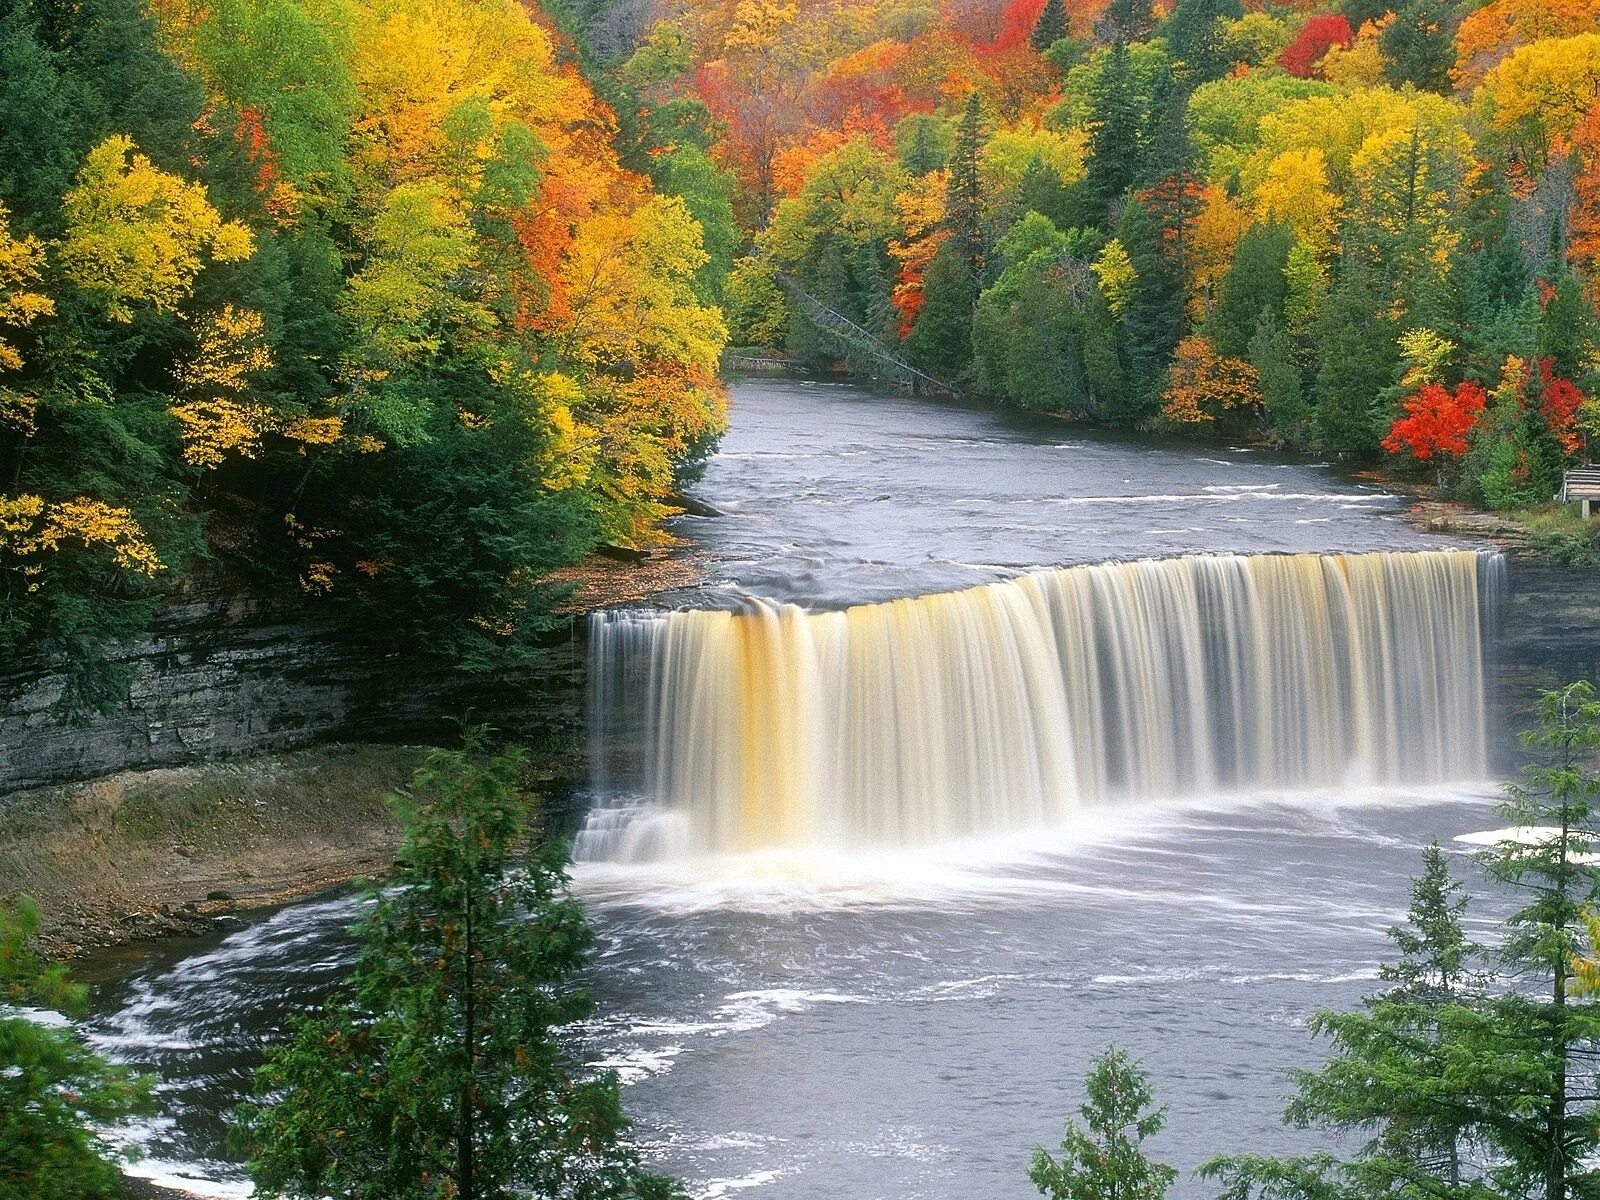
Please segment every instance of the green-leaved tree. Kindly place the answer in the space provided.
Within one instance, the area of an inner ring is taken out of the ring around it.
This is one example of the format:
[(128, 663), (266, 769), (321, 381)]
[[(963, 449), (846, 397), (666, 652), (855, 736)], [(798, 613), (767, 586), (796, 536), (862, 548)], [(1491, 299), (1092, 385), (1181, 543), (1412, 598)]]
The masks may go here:
[(434, 752), (394, 804), (407, 830), (392, 880), (360, 923), (361, 952), (349, 984), (270, 1055), (258, 1078), (258, 1101), (241, 1110), (241, 1129), (252, 1152), (249, 1168), (260, 1195), (357, 1200), (503, 1200), (531, 1195), (556, 1200), (665, 1200), (682, 1195), (675, 1183), (646, 1172), (627, 1143), (615, 1074), (587, 1077), (568, 1062), (555, 1031), (589, 1014), (590, 1000), (569, 984), (593, 940), (587, 918), (566, 887), (564, 845), (531, 838), (528, 806), (516, 783), (522, 759), (516, 750), (485, 760), (483, 731), (477, 729), (462, 750)]
[(62, 967), (45, 963), (36, 951), (40, 912), (26, 896), (8, 910), (0, 908), (0, 1200), (99, 1200), (120, 1194), (115, 1152), (97, 1129), (147, 1107), (151, 1080), (111, 1064), (89, 1050), (68, 1025), (49, 1023), (19, 1010), (27, 1007), (71, 1015), (80, 1011), (86, 1000), (86, 989), (71, 983)]
[(1153, 1107), (1154, 1095), (1147, 1073), (1127, 1052), (1112, 1046), (1094, 1060), (1085, 1082), (1086, 1100), (1079, 1110), (1083, 1123), (1068, 1121), (1057, 1158), (1042, 1148), (1036, 1148), (1028, 1176), (1042, 1194), (1052, 1200), (1162, 1200), (1176, 1177), (1176, 1170), (1147, 1157), (1141, 1144), (1164, 1126), (1166, 1109)]

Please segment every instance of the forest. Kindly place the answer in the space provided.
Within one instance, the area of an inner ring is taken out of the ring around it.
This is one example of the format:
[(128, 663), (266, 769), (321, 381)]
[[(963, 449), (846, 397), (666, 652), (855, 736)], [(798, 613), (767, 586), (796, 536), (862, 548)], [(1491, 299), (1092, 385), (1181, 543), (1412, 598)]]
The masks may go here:
[(90, 4), (6, 3), (0, 24), (0, 428), (0, 662), (28, 653), (71, 669), (73, 705), (102, 705), (125, 685), (104, 648), (146, 625), (156, 601), (204, 580), (359, 608), (394, 646), (484, 667), (524, 652), (551, 606), (545, 574), (602, 541), (630, 547), (656, 538), (680, 468), (708, 446), (725, 421), (717, 364), (726, 335), (699, 223), (681, 195), (652, 181), (695, 166), (671, 155), (625, 163), (611, 110), (585, 81), (555, 26), (512, 3), (334, 3), (246, 0), (141, 7), (137, 0), (90, 0)]
[(106, 647), (146, 627), (157, 601), (205, 583), (382, 614), (381, 639), (482, 669), (528, 653), (560, 595), (547, 576), (596, 546), (660, 545), (679, 481), (711, 449), (726, 419), (717, 365), (726, 343), (872, 376), (874, 364), (817, 329), (793, 297), (802, 293), (843, 314), (917, 368), (970, 394), (1088, 422), (1201, 438), (1245, 439), (1404, 468), (1476, 504), (1501, 510), (1545, 501), (1599, 432), (1596, 296), (1600, 241), (1600, 4), (1594, 0), (1290, 4), (1147, 0), (592, 2), (281, 0), (93, 0), (81, 6), (7, 0), (0, 28), (0, 106), (31, 117), (0, 132), (0, 658), (34, 657), (70, 671), (70, 706), (104, 706), (125, 684)]
[(749, 3), (695, 6), (656, 24), (622, 71), (660, 104), (686, 92), (703, 101), (720, 135), (713, 153), (739, 179), (739, 212), (756, 250), (734, 266), (726, 303), (734, 342), (829, 356), (780, 286), (786, 278), (901, 349), (913, 365), (980, 395), (1077, 419), (1180, 434), (1240, 438), (1407, 466), (1491, 509), (1549, 500), (1562, 464), (1582, 458), (1595, 431), (1595, 270), (1600, 241), (1600, 7), (1584, 0), (1309, 4), (1181, 0), (1164, 13), (1145, 0), (859, 5)]

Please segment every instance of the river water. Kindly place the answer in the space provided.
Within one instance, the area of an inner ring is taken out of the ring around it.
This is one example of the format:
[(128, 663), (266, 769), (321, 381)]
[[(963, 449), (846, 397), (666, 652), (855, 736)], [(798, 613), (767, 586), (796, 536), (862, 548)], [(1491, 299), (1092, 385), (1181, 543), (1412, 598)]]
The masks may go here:
[[(1025, 1174), (1032, 1146), (1057, 1142), (1090, 1056), (1114, 1040), (1143, 1057), (1171, 1116), (1152, 1149), (1185, 1171), (1213, 1152), (1306, 1150), (1320, 1139), (1279, 1126), (1286, 1070), (1318, 1059), (1303, 1023), (1318, 1006), (1349, 1007), (1374, 988), (1386, 928), (1401, 917), (1421, 846), (1495, 825), (1492, 786), (1471, 782), (1424, 788), (1348, 786), (1149, 803), (1086, 804), (1054, 830), (905, 848), (745, 854), (644, 865), (580, 863), (575, 884), (596, 918), (600, 947), (586, 978), (599, 1015), (573, 1035), (585, 1061), (618, 1070), (648, 1158), (703, 1197), (997, 1200), (1034, 1194)], [(1045, 420), (819, 385), (755, 383), (736, 386), (732, 430), (695, 493), (723, 515), (681, 522), (712, 561), (713, 584), (681, 601), (710, 607), (757, 595), (827, 608), (967, 587), (1050, 565), (1210, 551), (1355, 551), (1438, 547), (1402, 520), (1399, 501), (1324, 469), (1241, 448), (1187, 449), (1094, 436)], [(293, 906), (220, 937), (137, 952), (100, 991), (90, 1032), (102, 1048), (161, 1073), (161, 1115), (128, 1134), (149, 1154), (146, 1171), (221, 1195), (248, 1194), (225, 1146), (223, 1115), (246, 1089), (260, 1047), (339, 976), (358, 900), (333, 896)], [(1209, 1195), (1206, 1184), (1183, 1178), (1180, 1196)], [(1481, 917), (1503, 903), (1484, 896)]]

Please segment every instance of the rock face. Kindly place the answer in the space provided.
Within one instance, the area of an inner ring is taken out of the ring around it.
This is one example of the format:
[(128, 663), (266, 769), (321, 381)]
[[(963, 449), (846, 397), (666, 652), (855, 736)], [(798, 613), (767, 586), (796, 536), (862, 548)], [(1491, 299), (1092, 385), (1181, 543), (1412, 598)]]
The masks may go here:
[(520, 738), (575, 734), (582, 721), (582, 619), (551, 639), (541, 662), (488, 680), (419, 664), (403, 656), (375, 652), (361, 632), (338, 617), (307, 617), (304, 611), (261, 600), (215, 596), (197, 598), (163, 609), (148, 635), (125, 647), (118, 657), (133, 669), (127, 700), (111, 713), (68, 719), (57, 708), (66, 685), (62, 676), (23, 668), (0, 672), (0, 793), (122, 771), (288, 749), (325, 741), (431, 741), (449, 737), (450, 722), (469, 716)]
[(1497, 636), (1491, 640), (1487, 666), (1488, 701), (1493, 743), (1492, 761), (1498, 770), (1509, 772), (1524, 756), (1516, 735), (1532, 723), (1534, 706), (1539, 692), (1580, 678), (1600, 683), (1600, 576), (1595, 571), (1565, 568), (1543, 559), (1513, 556), (1508, 560), (1507, 587), (1503, 595)]

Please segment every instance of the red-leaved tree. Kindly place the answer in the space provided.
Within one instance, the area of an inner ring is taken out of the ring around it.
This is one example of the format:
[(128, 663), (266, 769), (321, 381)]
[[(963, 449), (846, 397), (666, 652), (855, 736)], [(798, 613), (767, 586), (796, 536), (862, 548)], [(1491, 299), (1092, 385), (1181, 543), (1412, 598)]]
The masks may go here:
[(1565, 453), (1570, 456), (1577, 456), (1584, 451), (1584, 439), (1576, 418), (1578, 410), (1588, 398), (1573, 382), (1554, 373), (1554, 359), (1546, 358), (1539, 363), (1541, 385), (1540, 398), (1540, 412), (1552, 434)]
[(1416, 460), (1457, 459), (1467, 451), (1469, 435), (1478, 422), (1487, 401), (1487, 395), (1482, 385), (1474, 381), (1464, 381), (1453, 392), (1438, 383), (1429, 383), (1402, 403), (1406, 414), (1396, 420), (1382, 443), (1384, 450), (1396, 454), (1407, 453)]
[(1316, 65), (1333, 46), (1349, 47), (1353, 40), (1353, 31), (1347, 18), (1341, 14), (1319, 14), (1308, 19), (1295, 40), (1281, 52), (1278, 63), (1288, 74), (1300, 78), (1310, 78), (1315, 74)]

